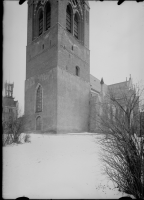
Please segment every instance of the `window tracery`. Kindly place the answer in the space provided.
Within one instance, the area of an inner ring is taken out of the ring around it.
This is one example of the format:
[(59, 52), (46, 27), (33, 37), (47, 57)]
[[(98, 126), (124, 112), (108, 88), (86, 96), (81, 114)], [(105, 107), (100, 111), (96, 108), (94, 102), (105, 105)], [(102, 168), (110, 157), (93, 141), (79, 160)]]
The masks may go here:
[(73, 36), (79, 40), (80, 41), (84, 40), (82, 38), (81, 32), (82, 34), (82, 30), (81, 30), (83, 26), (82, 27), (83, 17), (83, 13), (84, 11), (82, 2), (79, 0), (69, 0), (69, 2), (67, 6), (66, 15), (66, 27), (67, 31), (68, 31), (73, 34)]
[(71, 34), (72, 30), (72, 9), (70, 5), (67, 6), (66, 15), (66, 28)]
[(43, 14), (42, 9), (39, 14), (39, 37), (43, 32)]
[(41, 112), (42, 110), (42, 89), (41, 85), (39, 85), (36, 92), (36, 112)]
[(77, 13), (76, 12), (74, 19), (74, 35), (78, 40), (79, 30), (79, 21)]
[(45, 18), (46, 16), (45, 22), (45, 26), (47, 31), (50, 27), (51, 25), (51, 7), (49, 1), (46, 6), (45, 13)]
[(33, 28), (33, 39), (34, 39), (39, 36), (44, 32), (42, 31), (47, 31), (51, 26), (51, 4), (49, 0), (34, 0), (34, 18), (33, 25), (34, 23)]

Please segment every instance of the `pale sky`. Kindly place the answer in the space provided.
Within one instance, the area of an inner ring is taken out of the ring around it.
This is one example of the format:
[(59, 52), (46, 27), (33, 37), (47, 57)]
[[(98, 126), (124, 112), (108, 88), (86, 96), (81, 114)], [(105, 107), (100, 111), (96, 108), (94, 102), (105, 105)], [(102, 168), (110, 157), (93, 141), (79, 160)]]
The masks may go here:
[[(140, 83), (144, 85), (144, 2), (126, 1), (118, 7), (117, 1), (106, 1), (102, 2), (98, 1), (90, 1), (90, 69), (90, 73), (100, 80), (102, 76), (106, 85), (125, 81), (127, 77), (129, 77), (130, 73), (134, 83)], [(24, 110), (24, 88), (26, 69), (26, 56), (27, 34), (27, 2), (20, 6), (17, 1), (13, 1), (9, 0), (4, 2), (3, 37), (4, 37), (3, 50), (3, 56), (4, 81), (6, 80), (14, 83), (14, 94), (15, 100), (18, 100), (23, 113)]]

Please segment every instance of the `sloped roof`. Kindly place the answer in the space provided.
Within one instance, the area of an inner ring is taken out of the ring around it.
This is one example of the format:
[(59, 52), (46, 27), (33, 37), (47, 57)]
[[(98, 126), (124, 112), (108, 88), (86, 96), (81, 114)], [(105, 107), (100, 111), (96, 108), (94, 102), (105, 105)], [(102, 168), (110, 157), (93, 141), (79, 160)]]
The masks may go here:
[(117, 90), (123, 90), (132, 89), (133, 87), (132, 88), (133, 82), (132, 84), (131, 74), (130, 77), (128, 81), (127, 80), (123, 82), (118, 83), (109, 85), (108, 86), (109, 89), (112, 89), (116, 91)]
[(101, 90), (100, 80), (90, 74), (90, 84), (91, 88), (98, 92), (102, 91)]
[(114, 95), (115, 94), (117, 97), (118, 98), (120, 98), (122, 94), (126, 94), (126, 92), (128, 89), (128, 83), (126, 80), (125, 82), (115, 83), (117, 84), (108, 85), (108, 89), (112, 91)]
[(109, 88), (117, 89), (122, 88), (127, 88), (127, 81), (123, 82), (122, 82), (114, 84), (108, 85)]
[[(131, 75), (128, 81), (127, 80), (123, 82), (113, 84), (109, 85), (103, 84), (103, 91), (105, 95), (107, 92), (107, 90), (111, 91), (115, 96), (116, 94), (116, 98), (121, 98), (122, 96), (123, 95), (129, 93), (130, 96), (131, 92), (133, 92), (132, 82)], [(100, 95), (101, 89), (101, 81), (92, 75), (90, 73), (90, 82), (91, 92), (94, 91), (95, 93), (99, 93)], [(103, 80), (102, 82), (104, 82)]]
[[(90, 74), (90, 83), (91, 89), (92, 89), (99, 93), (101, 92), (101, 85), (100, 80), (95, 77), (94, 76)], [(107, 89), (107, 85), (105, 84), (103, 84), (104, 90), (105, 93)]]

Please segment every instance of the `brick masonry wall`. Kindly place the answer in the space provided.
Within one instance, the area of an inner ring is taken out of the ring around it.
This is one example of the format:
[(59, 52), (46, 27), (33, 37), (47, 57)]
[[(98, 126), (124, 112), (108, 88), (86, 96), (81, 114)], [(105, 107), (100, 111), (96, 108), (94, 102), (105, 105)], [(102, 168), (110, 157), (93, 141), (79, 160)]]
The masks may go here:
[[(51, 28), (36, 39), (32, 41), (32, 31), (36, 29), (35, 25), (32, 21), (32, 9), (28, 11), (28, 27), (27, 58), (26, 70), (25, 93), (25, 105), (26, 125), (25, 127), (27, 131), (32, 131), (36, 129), (36, 117), (41, 115), (42, 121), (42, 132), (77, 132), (88, 131), (89, 113), (89, 96), (90, 88), (89, 79), (90, 69), (89, 65), (90, 61), (90, 52), (88, 48), (89, 40), (89, 26), (88, 24), (84, 26), (84, 46), (79, 41), (66, 31), (66, 8), (68, 1), (58, 1), (50, 0), (51, 4)], [(43, 111), (40, 113), (35, 113), (36, 91), (37, 84), (41, 84), (43, 91)], [(80, 66), (80, 77), (75, 76), (75, 67)]]
[[(78, 77), (71, 74), (67, 72), (61, 68), (58, 67), (51, 70), (47, 73), (36, 76), (26, 80), (25, 85), (25, 115), (27, 119), (26, 128), (27, 131), (35, 131), (36, 127), (36, 117), (41, 115), (42, 121), (42, 132), (79, 132), (88, 131), (89, 113), (89, 94), (90, 88), (89, 83)], [(43, 111), (39, 113), (35, 113), (36, 92), (36, 88), (39, 83), (43, 86)]]
[[(56, 132), (57, 128), (56, 129), (57, 119), (57, 95), (56, 97), (57, 91), (57, 72), (56, 68), (55, 68), (44, 74), (41, 74), (37, 76), (31, 78), (25, 81), (25, 115), (27, 119), (26, 125), (25, 129), (28, 131), (32, 131), (36, 129), (36, 118), (37, 116), (41, 116), (42, 120), (42, 132)], [(36, 88), (38, 84), (42, 84), (41, 85), (43, 89), (43, 107), (42, 112), (37, 113), (35, 112), (36, 104)]]
[(98, 116), (100, 112), (100, 104), (99, 106), (100, 100), (100, 95), (98, 98), (98, 94), (97, 96), (91, 96), (90, 99), (90, 110), (89, 125), (89, 131), (92, 132), (98, 133), (100, 132), (99, 127), (100, 127), (99, 123), (99, 119)]
[(85, 81), (89, 82), (90, 66), (89, 67), (90, 59), (90, 51), (86, 48), (76, 39), (72, 36), (72, 34), (67, 31), (60, 25), (59, 24), (58, 33), (58, 39), (59, 43), (58, 46), (58, 66), (59, 66), (65, 69), (69, 72), (75, 75), (75, 67), (78, 66), (79, 66), (80, 70), (80, 77), (84, 79)]
[(88, 131), (89, 111), (89, 102), (90, 88), (89, 83), (80, 78), (69, 73), (61, 68), (57, 67), (58, 73), (57, 72), (58, 77), (58, 88), (57, 92), (58, 96), (57, 121), (57, 128), (58, 132), (83, 132)]
[(34, 41), (33, 40), (32, 44), (27, 47), (27, 56), (26, 75), (26, 79), (30, 78), (32, 76), (40, 74), (50, 70), (51, 69), (57, 66), (57, 43), (58, 45), (57, 36), (57, 26), (53, 26), (49, 31), (42, 35)]

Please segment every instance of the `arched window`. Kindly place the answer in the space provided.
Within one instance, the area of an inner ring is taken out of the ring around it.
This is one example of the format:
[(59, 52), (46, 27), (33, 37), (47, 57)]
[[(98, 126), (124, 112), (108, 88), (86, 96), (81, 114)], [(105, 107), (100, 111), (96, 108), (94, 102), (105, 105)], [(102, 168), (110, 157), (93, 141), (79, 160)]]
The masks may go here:
[(43, 14), (42, 9), (39, 14), (39, 28), (38, 26), (39, 30), (38, 29), (39, 37), (43, 32)]
[(39, 85), (36, 92), (36, 112), (41, 112), (42, 110), (42, 87)]
[(51, 6), (49, 2), (47, 2), (45, 12), (45, 30), (48, 30), (50, 28), (51, 24)]
[(71, 34), (72, 30), (72, 9), (70, 5), (67, 6), (66, 15), (66, 28)]
[(41, 130), (41, 117), (39, 115), (36, 119), (36, 130)]
[(77, 65), (75, 71), (76, 69), (76, 76), (80, 76), (80, 69)]
[(74, 17), (74, 35), (78, 40), (79, 38), (79, 18), (77, 12)]

